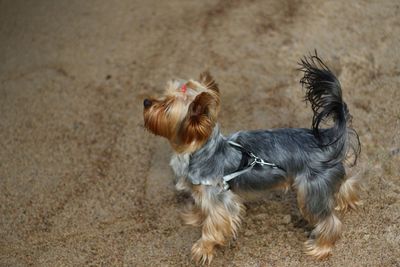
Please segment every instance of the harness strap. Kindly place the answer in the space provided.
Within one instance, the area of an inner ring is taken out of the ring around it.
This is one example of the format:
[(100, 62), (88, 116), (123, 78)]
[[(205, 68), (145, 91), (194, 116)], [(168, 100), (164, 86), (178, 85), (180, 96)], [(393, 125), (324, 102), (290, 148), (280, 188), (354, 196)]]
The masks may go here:
[(255, 162), (253, 163), (246, 168), (242, 170), (234, 172), (230, 174), (223, 176), (224, 183), (225, 182), (227, 182), (235, 178), (240, 175), (245, 173), (251, 170), (255, 164)]
[[(262, 166), (266, 165), (271, 167), (275, 169), (284, 169), (274, 163), (270, 163), (265, 161), (251, 152), (247, 150), (241, 145), (237, 143), (232, 141), (228, 141), (229, 144), (233, 147), (241, 151), (242, 153), (242, 157), (241, 162), (237, 170), (234, 172), (230, 174), (223, 176), (223, 186), (225, 190), (229, 190), (229, 186), (228, 182), (238, 176), (250, 171), (254, 166), (254, 165), (258, 164)], [(249, 164), (249, 159), (253, 159), (252, 160)]]

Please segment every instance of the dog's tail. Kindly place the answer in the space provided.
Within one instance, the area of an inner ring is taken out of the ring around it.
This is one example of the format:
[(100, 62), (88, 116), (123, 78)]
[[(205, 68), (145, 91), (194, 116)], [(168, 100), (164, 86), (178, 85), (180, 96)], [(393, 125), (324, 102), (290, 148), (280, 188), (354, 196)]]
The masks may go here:
[[(312, 127), (313, 133), (319, 142), (318, 146), (327, 148), (333, 153), (327, 162), (334, 164), (342, 161), (347, 158), (351, 160), (349, 165), (355, 165), (360, 152), (360, 144), (357, 132), (354, 129), (350, 128), (351, 116), (346, 104), (342, 98), (342, 92), (340, 83), (336, 77), (332, 72), (318, 56), (315, 51), (315, 55), (304, 57), (299, 64), (302, 65), (300, 69), (304, 74), (300, 82), (306, 90), (305, 100), (310, 102), (314, 114), (312, 122)], [(327, 123), (331, 119), (334, 124), (328, 128), (321, 128), (322, 124)]]

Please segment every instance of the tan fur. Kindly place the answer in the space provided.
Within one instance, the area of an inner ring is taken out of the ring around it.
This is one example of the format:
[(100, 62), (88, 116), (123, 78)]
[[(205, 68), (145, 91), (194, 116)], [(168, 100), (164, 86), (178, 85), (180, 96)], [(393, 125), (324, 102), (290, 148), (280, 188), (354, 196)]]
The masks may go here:
[(214, 249), (215, 245), (214, 242), (210, 242), (202, 239), (199, 239), (192, 247), (191, 251), (192, 255), (192, 259), (198, 264), (202, 264), (202, 265), (206, 264), (210, 264), (213, 259), (214, 255)]
[(167, 138), (170, 142), (174, 150), (179, 153), (190, 153), (200, 148), (207, 140), (216, 122), (219, 111), (220, 102), (218, 88), (212, 78), (208, 73), (203, 80), (208, 84), (204, 84), (191, 80), (185, 83), (187, 87), (187, 92), (182, 92), (178, 82), (170, 81), (167, 86), (165, 97), (160, 99), (150, 99), (152, 103), (151, 107), (145, 108), (143, 113), (144, 117), (145, 127), (155, 134)]
[(177, 191), (190, 193), (191, 192), (191, 188), (192, 184), (187, 181), (186, 177), (178, 177), (176, 181), (175, 187)]
[[(155, 134), (166, 137), (175, 151), (181, 154), (191, 153), (202, 147), (209, 138), (216, 123), (220, 106), (219, 89), (214, 80), (208, 72), (200, 74), (200, 82), (191, 80), (184, 83), (175, 81), (169, 83), (164, 97), (160, 99), (150, 99), (145, 106), (144, 115), (145, 127)], [(189, 205), (182, 213), (182, 218), (186, 224), (202, 227), (202, 237), (192, 246), (192, 257), (198, 263), (210, 263), (214, 256), (214, 250), (216, 246), (224, 246), (232, 237), (236, 237), (244, 207), (241, 199), (232, 191), (223, 191), (221, 185), (193, 185), (188, 183), (185, 177), (180, 177), (176, 186), (178, 190), (191, 192), (194, 200), (194, 205)], [(325, 258), (329, 255), (333, 245), (340, 236), (342, 225), (339, 219), (332, 213), (323, 218), (309, 212), (306, 207), (307, 186), (302, 179), (294, 180), (290, 178), (272, 188), (287, 191), (293, 186), (297, 193), (297, 200), (300, 211), (304, 218), (315, 226), (310, 239), (305, 242), (305, 249), (307, 254), (319, 259)], [(350, 208), (354, 210), (360, 203), (358, 193), (360, 186), (357, 178), (349, 178), (342, 183), (336, 196), (337, 210), (345, 211)], [(329, 198), (327, 205), (330, 211), (333, 206), (333, 198)]]
[(323, 259), (330, 255), (332, 248), (336, 241), (340, 238), (342, 227), (342, 223), (333, 212), (324, 218), (319, 218), (312, 214), (307, 211), (306, 204), (306, 199), (307, 191), (305, 186), (301, 184), (294, 186), (297, 190), (297, 200), (299, 209), (303, 217), (308, 221), (315, 226), (310, 236), (310, 239), (305, 242), (305, 253), (318, 259)]
[(213, 78), (208, 71), (206, 71), (200, 74), (200, 79), (201, 83), (205, 85), (207, 89), (215, 91), (215, 92), (219, 92), (219, 89), (217, 84)]
[[(157, 135), (163, 136), (170, 140), (175, 134), (181, 115), (179, 111), (179, 107), (181, 107), (177, 101), (174, 101), (174, 97), (168, 97), (161, 101), (152, 99), (153, 105), (149, 108), (144, 110), (144, 117), (145, 127)], [(178, 106), (178, 108), (173, 108), (173, 106)]]
[(205, 217), (203, 213), (200, 208), (196, 207), (191, 204), (189, 204), (181, 214), (181, 218), (182, 218), (185, 224), (193, 226), (201, 226), (203, 222)]
[(359, 192), (361, 190), (361, 186), (360, 179), (358, 176), (354, 176), (347, 179), (342, 183), (338, 192), (336, 195), (336, 199), (337, 205), (334, 209), (340, 211), (345, 212), (352, 208), (354, 210), (363, 203), (360, 201)]
[(286, 180), (282, 182), (277, 184), (270, 189), (274, 190), (281, 190), (285, 192), (286, 193), (290, 190), (292, 186), (292, 182), (288, 179), (289, 180)]
[(224, 192), (224, 194), (230, 194), (231, 199), (230, 200), (237, 209), (238, 212), (233, 214), (228, 211), (225, 204), (219, 201), (214, 201), (207, 191), (206, 185), (193, 186), (193, 195), (196, 204), (201, 209), (204, 220), (202, 224), (202, 237), (196, 242), (192, 248), (192, 256), (195, 261), (199, 263), (210, 263), (213, 257), (213, 253), (215, 246), (219, 245), (220, 246), (226, 245), (226, 242), (233, 237), (236, 237), (241, 220), (241, 215), (243, 211), (244, 207), (241, 203), (240, 199), (230, 191)]
[(215, 124), (216, 119), (213, 115), (213, 110), (216, 102), (212, 95), (206, 92), (203, 92), (197, 96), (190, 105), (187, 113), (180, 127), (180, 133), (179, 140), (182, 145), (194, 143), (192, 142), (198, 143), (200, 147), (206, 142), (212, 131)]
[(311, 235), (313, 237), (305, 242), (305, 253), (318, 259), (322, 259), (329, 256), (333, 246), (340, 236), (342, 228), (342, 224), (335, 214), (331, 214), (326, 218), (320, 221), (316, 224), (314, 229)]
[(302, 185), (296, 185), (294, 186), (297, 190), (296, 189), (297, 195), (297, 201), (299, 210), (303, 217), (310, 222), (314, 221), (314, 220), (313, 216), (309, 213), (305, 207), (305, 198), (307, 193), (305, 187)]

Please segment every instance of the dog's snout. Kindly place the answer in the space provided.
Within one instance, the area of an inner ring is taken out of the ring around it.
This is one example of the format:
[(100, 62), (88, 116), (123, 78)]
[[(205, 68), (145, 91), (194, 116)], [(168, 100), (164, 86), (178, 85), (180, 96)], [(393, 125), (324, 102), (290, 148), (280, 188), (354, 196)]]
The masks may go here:
[(143, 103), (144, 107), (147, 108), (151, 106), (152, 105), (152, 101), (148, 99), (145, 99)]

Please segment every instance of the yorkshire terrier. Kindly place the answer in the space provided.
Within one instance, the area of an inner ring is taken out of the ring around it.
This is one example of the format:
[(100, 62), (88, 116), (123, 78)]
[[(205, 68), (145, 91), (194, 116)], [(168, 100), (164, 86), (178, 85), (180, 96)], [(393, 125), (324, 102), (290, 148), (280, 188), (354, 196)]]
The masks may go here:
[(182, 217), (187, 224), (202, 227), (202, 237), (192, 246), (192, 258), (199, 263), (210, 263), (213, 258), (215, 246), (225, 246), (228, 240), (236, 237), (244, 208), (241, 198), (241, 193), (254, 194), (266, 189), (293, 189), (297, 196), (298, 207), (303, 217), (314, 227), (305, 245), (305, 253), (321, 260), (329, 255), (335, 242), (340, 236), (342, 224), (334, 211), (344, 211), (355, 208), (360, 204), (358, 190), (360, 186), (357, 177), (346, 178), (345, 164), (351, 167), (355, 165), (360, 151), (360, 143), (356, 131), (350, 127), (351, 117), (346, 104), (342, 99), (341, 85), (333, 73), (316, 54), (300, 59), (300, 70), (304, 75), (300, 82), (306, 90), (305, 100), (309, 101), (314, 114), (311, 129), (297, 128), (289, 128), (266, 130), (240, 131), (225, 137), (221, 133), (217, 120), (220, 104), (219, 88), (209, 72), (201, 73), (199, 81), (191, 80), (187, 81), (177, 80), (168, 82), (164, 96), (160, 98), (149, 98), (144, 100), (144, 127), (156, 135), (167, 138), (175, 152), (170, 164), (177, 178), (176, 189), (190, 192), (194, 202)]

